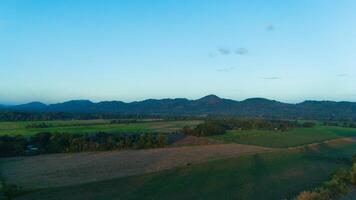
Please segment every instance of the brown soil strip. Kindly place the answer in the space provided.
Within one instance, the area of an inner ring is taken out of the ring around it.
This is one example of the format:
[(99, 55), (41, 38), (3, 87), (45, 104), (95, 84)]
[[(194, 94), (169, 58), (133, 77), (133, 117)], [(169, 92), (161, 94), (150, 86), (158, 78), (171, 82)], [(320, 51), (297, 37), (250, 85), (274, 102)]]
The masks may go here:
[(181, 146), (198, 145), (202, 145), (217, 144), (222, 143), (222, 142), (215, 140), (204, 137), (189, 136), (185, 136), (184, 138), (172, 144), (171, 146)]
[[(295, 147), (291, 147), (287, 148), (288, 150), (295, 151), (302, 151), (306, 148), (317, 151), (320, 145), (322, 144), (326, 144), (331, 147), (335, 147), (346, 144), (356, 143), (356, 137), (346, 137), (344, 138), (339, 138), (327, 140), (320, 142), (313, 143), (304, 145), (297, 146)], [(281, 149), (283, 149), (282, 147)]]
[(84, 183), (146, 173), (182, 166), (203, 162), (208, 160), (232, 157), (274, 150), (269, 148), (237, 144), (211, 144), (213, 145), (175, 147), (156, 149), (103, 152), (91, 152), (67, 154), (62, 154), (42, 155), (30, 157), (22, 157), (2, 159), (1, 172), (8, 184), (14, 183), (25, 188), (38, 188), (53, 187)]

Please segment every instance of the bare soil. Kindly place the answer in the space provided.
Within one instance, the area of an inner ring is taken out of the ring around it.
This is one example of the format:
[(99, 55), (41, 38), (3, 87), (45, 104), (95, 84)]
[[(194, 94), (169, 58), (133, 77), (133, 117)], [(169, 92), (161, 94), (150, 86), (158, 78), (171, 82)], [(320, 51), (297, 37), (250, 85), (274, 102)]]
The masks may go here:
[(197, 145), (202, 145), (217, 144), (222, 143), (222, 142), (215, 140), (203, 137), (189, 136), (185, 136), (183, 139), (179, 140), (171, 145), (174, 146), (180, 146)]
[(293, 147), (289, 147), (286, 149), (293, 151), (303, 151), (303, 149), (308, 148), (312, 150), (314, 150), (318, 151), (320, 145), (322, 144), (326, 144), (331, 147), (335, 147), (346, 144), (355, 143), (356, 141), (356, 137), (346, 137), (344, 138), (339, 138), (327, 140), (320, 142), (313, 143), (299, 146)]
[(241, 155), (252, 154), (267, 151), (272, 151), (273, 149), (262, 147), (248, 145), (234, 144), (209, 144), (211, 145), (190, 146), (176, 147), (155, 149), (102, 152), (92, 152), (65, 154), (60, 154), (42, 155), (30, 157), (22, 157), (1, 159), (2, 163), (1, 168), (2, 175), (7, 183), (14, 183), (26, 189), (53, 187), (84, 183), (146, 173), (188, 165), (216, 159), (241, 156)]

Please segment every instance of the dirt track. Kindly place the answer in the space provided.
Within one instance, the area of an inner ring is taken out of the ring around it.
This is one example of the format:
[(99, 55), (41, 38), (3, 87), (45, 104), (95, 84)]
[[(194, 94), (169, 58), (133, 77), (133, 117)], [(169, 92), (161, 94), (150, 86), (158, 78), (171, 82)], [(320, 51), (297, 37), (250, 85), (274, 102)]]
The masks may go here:
[(178, 147), (155, 149), (105, 152), (92, 152), (68, 154), (61, 154), (43, 155), (31, 157), (8, 158), (1, 166), (2, 175), (5, 179), (7, 183), (14, 183), (25, 188), (35, 188), (52, 187), (68, 185), (109, 179), (157, 171), (165, 169), (197, 163), (209, 160), (221, 158), (233, 157), (265, 151), (272, 151), (272, 149), (254, 146), (237, 144), (213, 144), (207, 145)]
[(351, 143), (355, 143), (356, 141), (356, 137), (345, 137), (343, 138), (339, 138), (326, 140), (321, 142), (317, 142), (309, 144), (302, 145), (294, 147), (289, 147), (286, 149), (294, 151), (293, 150), (301, 151), (306, 148), (308, 148), (312, 149), (316, 148), (320, 145), (322, 144), (326, 144), (330, 146), (334, 146), (340, 144)]

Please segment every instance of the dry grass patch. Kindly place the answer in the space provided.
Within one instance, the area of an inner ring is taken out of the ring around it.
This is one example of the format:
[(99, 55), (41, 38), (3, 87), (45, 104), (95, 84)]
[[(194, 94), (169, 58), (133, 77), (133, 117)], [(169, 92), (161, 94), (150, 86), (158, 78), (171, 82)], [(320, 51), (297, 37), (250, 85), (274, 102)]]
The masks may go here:
[(25, 188), (39, 188), (63, 186), (68, 185), (85, 183), (140, 174), (168, 169), (221, 158), (236, 157), (243, 155), (271, 151), (270, 148), (236, 144), (213, 144), (215, 145), (192, 146), (165, 148), (159, 149), (136, 150), (105, 152), (93, 152), (66, 154), (61, 154), (43, 155), (31, 157), (22, 157), (2, 159), (1, 171), (8, 184), (14, 183)]

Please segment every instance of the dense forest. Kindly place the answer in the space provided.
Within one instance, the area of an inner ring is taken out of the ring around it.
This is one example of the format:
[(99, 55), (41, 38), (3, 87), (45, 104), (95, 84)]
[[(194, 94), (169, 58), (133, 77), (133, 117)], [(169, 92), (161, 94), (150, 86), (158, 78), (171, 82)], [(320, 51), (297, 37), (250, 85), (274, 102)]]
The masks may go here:
[(194, 128), (186, 127), (183, 128), (183, 133), (188, 135), (203, 136), (220, 135), (224, 134), (228, 130), (269, 130), (282, 131), (286, 131), (292, 128), (302, 127), (307, 128), (313, 127), (316, 123), (311, 122), (285, 121), (287, 120), (276, 120), (254, 119), (237, 119), (232, 118), (228, 119), (210, 119), (199, 125)]
[(39, 133), (33, 136), (0, 136), (0, 157), (27, 155), (39, 154), (56, 153), (74, 152), (97, 151), (119, 150), (126, 149), (139, 149), (148, 148), (165, 147), (167, 139), (165, 134), (151, 134), (147, 133), (137, 134), (114, 134), (102, 132), (94, 134), (79, 134), (57, 133), (46, 133)]
[(200, 117), (182, 116), (151, 115), (145, 114), (141, 114), (143, 115), (137, 114), (133, 115), (127, 114), (121, 114), (99, 113), (81, 113), (59, 112), (29, 112), (17, 111), (5, 110), (1, 111), (0, 109), (0, 122), (3, 121), (40, 121), (63, 120), (79, 120), (102, 119), (120, 119), (118, 120), (114, 120), (110, 123), (116, 124), (117, 123), (130, 123), (139, 122), (139, 119), (155, 119), (174, 120), (197, 119)]

